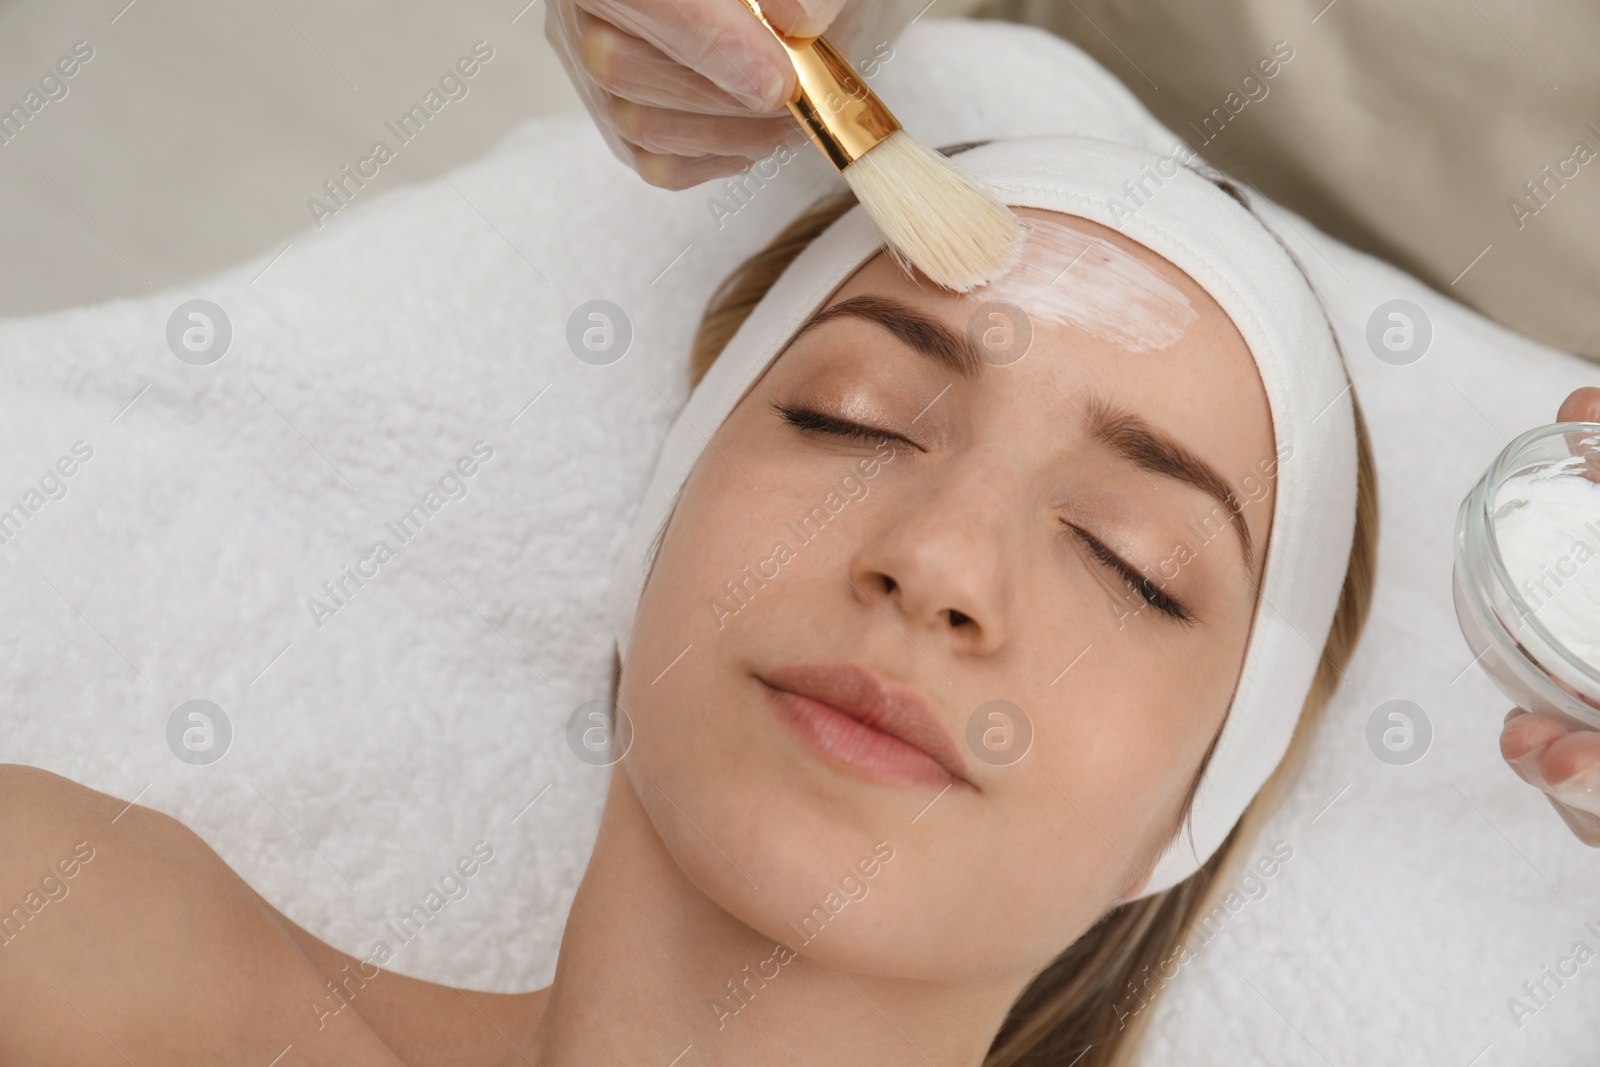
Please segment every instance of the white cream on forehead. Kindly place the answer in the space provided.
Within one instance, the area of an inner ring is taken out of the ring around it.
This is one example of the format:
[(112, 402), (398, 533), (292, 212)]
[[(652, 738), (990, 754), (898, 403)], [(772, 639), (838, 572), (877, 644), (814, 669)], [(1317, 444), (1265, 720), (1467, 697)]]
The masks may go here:
[(1004, 301), (1018, 305), (1036, 320), (1079, 328), (1132, 352), (1166, 348), (1176, 342), (1198, 316), (1187, 295), (1143, 261), (1114, 244), (1052, 219), (1025, 217), (1027, 231), (1019, 258), (1010, 271), (993, 282), (970, 292), (965, 298), (980, 301)]

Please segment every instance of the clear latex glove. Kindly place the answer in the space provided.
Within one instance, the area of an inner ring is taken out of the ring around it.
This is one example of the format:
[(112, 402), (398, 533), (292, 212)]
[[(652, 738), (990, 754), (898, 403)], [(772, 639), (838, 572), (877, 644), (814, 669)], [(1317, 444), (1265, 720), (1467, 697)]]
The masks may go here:
[[(794, 88), (794, 71), (781, 47), (740, 0), (547, 0), (545, 31), (591, 115), (615, 154), (652, 184), (676, 190), (739, 172), (784, 144), (802, 146), (807, 137), (783, 105)], [(926, 7), (926, 0), (763, 0), (762, 9), (772, 23), (792, 37), (823, 34), (869, 78), (892, 56), (892, 39)]]
[[(1515, 707), (1505, 720), (1500, 743), (1503, 757), (1521, 778), (1545, 792), (1552, 805), (1581, 842), (1600, 848), (1600, 731), (1573, 728), (1556, 719)], [(1600, 388), (1586, 387), (1573, 392), (1560, 407), (1556, 421), (1600, 421)]]

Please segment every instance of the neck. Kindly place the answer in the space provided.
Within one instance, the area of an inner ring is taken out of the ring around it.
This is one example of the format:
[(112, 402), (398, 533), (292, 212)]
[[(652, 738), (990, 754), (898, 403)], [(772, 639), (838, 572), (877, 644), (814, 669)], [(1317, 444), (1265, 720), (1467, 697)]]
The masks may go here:
[[(625, 771), (614, 768), (599, 838), (567, 921), (555, 974), (522, 1061), (552, 1067), (610, 1062), (709, 1067), (775, 1062), (792, 1065), (868, 1063), (887, 1066), (980, 1064), (1010, 1004), (1023, 988), (1016, 977), (939, 982), (858, 974), (808, 960), (800, 937), (788, 930), (780, 943), (737, 920), (689, 882), (656, 833)], [(815, 936), (849, 936), (846, 930), (826, 929)]]

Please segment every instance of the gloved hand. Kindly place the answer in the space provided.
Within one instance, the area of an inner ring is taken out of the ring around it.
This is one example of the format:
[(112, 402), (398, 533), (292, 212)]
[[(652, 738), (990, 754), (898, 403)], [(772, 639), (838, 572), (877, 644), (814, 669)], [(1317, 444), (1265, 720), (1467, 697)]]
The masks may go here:
[[(1500, 742), (1502, 755), (1519, 776), (1546, 793), (1552, 805), (1578, 838), (1590, 846), (1600, 847), (1600, 731), (1573, 728), (1549, 716), (1514, 707), (1505, 720)], [(1588, 387), (1574, 391), (1560, 406), (1556, 421), (1600, 421), (1600, 388)]]
[[(783, 144), (802, 145), (807, 138), (783, 104), (793, 92), (796, 77), (783, 49), (741, 0), (547, 0), (545, 32), (611, 149), (650, 184), (676, 190), (742, 171)], [(771, 23), (790, 37), (823, 35), (869, 78), (892, 54), (892, 39), (926, 7), (926, 0), (765, 0), (760, 7)]]

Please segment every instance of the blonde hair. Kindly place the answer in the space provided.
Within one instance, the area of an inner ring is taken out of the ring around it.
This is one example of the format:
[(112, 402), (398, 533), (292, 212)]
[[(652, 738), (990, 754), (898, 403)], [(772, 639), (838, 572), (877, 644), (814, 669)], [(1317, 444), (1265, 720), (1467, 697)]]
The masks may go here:
[[(1352, 391), (1357, 441), (1357, 502), (1354, 538), (1339, 602), (1315, 677), (1305, 700), (1287, 753), (1219, 848), (1196, 873), (1169, 889), (1114, 907), (1038, 975), (1011, 1008), (983, 1063), (983, 1067), (1044, 1064), (1080, 1067), (1124, 1067), (1137, 1062), (1138, 1047), (1153, 1013), (1134, 981), (1167, 963), (1182, 950), (1185, 934), (1210, 904), (1211, 891), (1231, 878), (1244, 861), (1244, 849), (1296, 780), (1319, 728), (1323, 712), (1342, 679), (1368, 614), (1375, 575), (1378, 513), (1375, 472), (1363, 418)], [(749, 314), (798, 254), (855, 203), (854, 194), (844, 193), (815, 204), (729, 275), (711, 297), (690, 349), (690, 383), (696, 386)], [(1187, 815), (1217, 740), (1213, 738), (1180, 809), (1179, 825)], [(1119, 1010), (1131, 990), (1140, 999), (1137, 1011)], [(1237, 190), (1218, 180), (1219, 185), (1249, 207)]]

